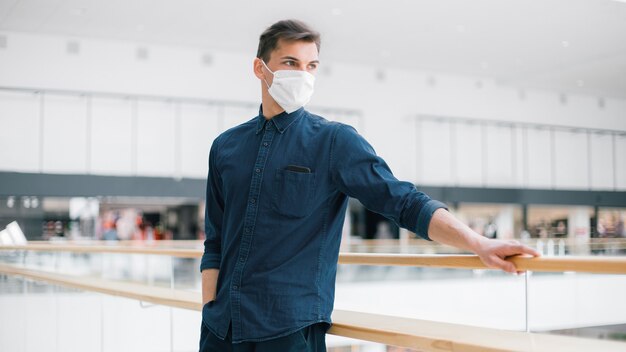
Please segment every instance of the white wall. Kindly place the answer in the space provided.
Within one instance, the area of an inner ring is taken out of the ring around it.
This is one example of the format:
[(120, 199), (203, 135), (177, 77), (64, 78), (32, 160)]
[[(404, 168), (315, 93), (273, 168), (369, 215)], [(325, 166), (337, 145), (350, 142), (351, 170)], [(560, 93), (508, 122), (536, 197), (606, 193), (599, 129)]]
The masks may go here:
[[(0, 91), (0, 129), (4, 135), (0, 140), (0, 170), (61, 173), (205, 177), (208, 148), (212, 140), (220, 131), (254, 117), (259, 99), (259, 82), (251, 73), (253, 48), (246, 54), (209, 51), (213, 62), (207, 66), (201, 59), (208, 52), (200, 48), (172, 47), (142, 44), (148, 51), (148, 59), (136, 59), (137, 43), (7, 32), (7, 48), (0, 49), (0, 86), (97, 91), (252, 102), (251, 107), (213, 106), (178, 102), (174, 100), (157, 101), (81, 96), (42, 95)], [(618, 130), (626, 130), (626, 101), (607, 98), (602, 109), (596, 96), (569, 96), (565, 105), (560, 101), (558, 92), (527, 90), (522, 93), (516, 88), (499, 85), (489, 79), (385, 68), (382, 75), (376, 73), (381, 68), (342, 63), (326, 63), (322, 52), (321, 60), (328, 69), (321, 69), (311, 106), (359, 109), (363, 117), (334, 114), (326, 116), (355, 125), (387, 161), (397, 176), (420, 184), (577, 189), (626, 189), (626, 137), (574, 132), (484, 126), (480, 124), (417, 122), (416, 115), (450, 116), (482, 120), (497, 120)], [(69, 39), (80, 42), (79, 54), (69, 54), (64, 51)]]
[(0, 318), (0, 348), (4, 351), (26, 352), (43, 350), (56, 351), (197, 351), (199, 342), (201, 317), (199, 312), (146, 304), (142, 307), (139, 301), (90, 293), (78, 293), (58, 292), (60, 293), (29, 294), (18, 296), (5, 294), (0, 297), (0, 305), (3, 313)]
[(134, 169), (133, 140), (133, 128), (134, 124), (132, 110), (133, 101), (126, 99), (94, 98), (91, 102), (92, 110), (89, 134), (90, 138), (90, 142), (89, 146), (91, 154), (89, 169), (92, 173), (110, 175), (123, 175)]
[[(507, 277), (479, 277), (464, 279), (416, 280), (403, 282), (388, 282), (384, 284), (368, 282), (338, 283), (336, 292), (335, 309), (358, 311), (364, 312), (509, 330), (525, 330), (525, 277), (507, 275)], [(534, 275), (529, 278), (529, 304), (528, 308), (529, 326), (532, 331), (542, 331), (616, 324), (623, 324), (626, 320), (626, 305), (621, 298), (626, 291), (626, 278), (620, 275), (592, 275), (568, 273), (556, 275)]]

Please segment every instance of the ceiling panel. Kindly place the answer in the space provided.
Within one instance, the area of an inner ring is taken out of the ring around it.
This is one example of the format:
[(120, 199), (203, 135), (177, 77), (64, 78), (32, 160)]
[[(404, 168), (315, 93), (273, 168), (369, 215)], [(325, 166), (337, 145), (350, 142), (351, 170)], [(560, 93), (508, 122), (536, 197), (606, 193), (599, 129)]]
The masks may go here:
[[(20, 1), (0, 0), (0, 30), (8, 30), (125, 40), (144, 43), (191, 46), (211, 50), (223, 50), (255, 54), (259, 33), (274, 21), (285, 18), (298, 18), (310, 23), (323, 34), (321, 60), (373, 65), (380, 68), (391, 67), (490, 77), (505, 83), (520, 86), (542, 85), (551, 89), (626, 97), (622, 76), (626, 73), (622, 59), (626, 54), (626, 3), (608, 0), (546, 0), (542, 1), (512, 0), (392, 0), (385, 1), (319, 0), (309, 3), (296, 3), (285, 0), (248, 1), (162, 0), (24, 0)], [(582, 87), (576, 84), (581, 80), (589, 82)]]
[(7, 29), (19, 31), (39, 32), (42, 26), (57, 10), (62, 2), (62, 0), (50, 0), (46, 1), (36, 0), (19, 0), (21, 1), (14, 2), (10, 9), (0, 24), (0, 29)]

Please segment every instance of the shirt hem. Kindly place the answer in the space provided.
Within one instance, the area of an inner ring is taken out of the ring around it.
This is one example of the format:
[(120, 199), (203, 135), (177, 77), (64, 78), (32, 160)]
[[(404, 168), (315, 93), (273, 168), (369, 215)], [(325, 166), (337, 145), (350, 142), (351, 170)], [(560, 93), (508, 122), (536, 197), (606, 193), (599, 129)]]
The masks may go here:
[(283, 337), (294, 333), (311, 325), (318, 323), (324, 322), (329, 324), (329, 328), (332, 324), (331, 319), (319, 319), (317, 320), (313, 320), (308, 322), (297, 328), (289, 330), (286, 332), (276, 335), (268, 337), (258, 338), (249, 338), (237, 340), (232, 341), (233, 344), (238, 344), (246, 342), (261, 342), (275, 339)]

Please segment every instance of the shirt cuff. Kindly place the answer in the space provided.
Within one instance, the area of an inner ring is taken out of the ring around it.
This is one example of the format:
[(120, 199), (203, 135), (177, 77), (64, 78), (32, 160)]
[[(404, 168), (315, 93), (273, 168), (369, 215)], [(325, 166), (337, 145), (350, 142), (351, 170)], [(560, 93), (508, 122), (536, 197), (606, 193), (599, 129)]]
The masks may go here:
[(217, 254), (208, 253), (204, 253), (201, 259), (200, 269), (200, 273), (201, 272), (206, 269), (218, 269), (220, 268), (221, 256)]
[(446, 205), (440, 201), (431, 199), (424, 205), (419, 213), (417, 221), (417, 229), (416, 234), (421, 237), (429, 241), (432, 241), (428, 235), (428, 230), (430, 222), (435, 211), (440, 208), (448, 209)]

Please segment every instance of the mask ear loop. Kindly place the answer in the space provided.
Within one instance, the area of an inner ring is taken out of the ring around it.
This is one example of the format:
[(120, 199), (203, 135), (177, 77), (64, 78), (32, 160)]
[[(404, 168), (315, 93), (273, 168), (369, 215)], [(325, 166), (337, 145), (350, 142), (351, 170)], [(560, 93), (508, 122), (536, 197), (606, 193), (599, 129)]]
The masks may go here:
[[(270, 70), (268, 66), (266, 64), (263, 59), (260, 59), (260, 60), (267, 70), (273, 75), (274, 75), (274, 72)], [(270, 89), (270, 85), (267, 82), (264, 76), (263, 78), (264, 82), (265, 82), (268, 89)]]

